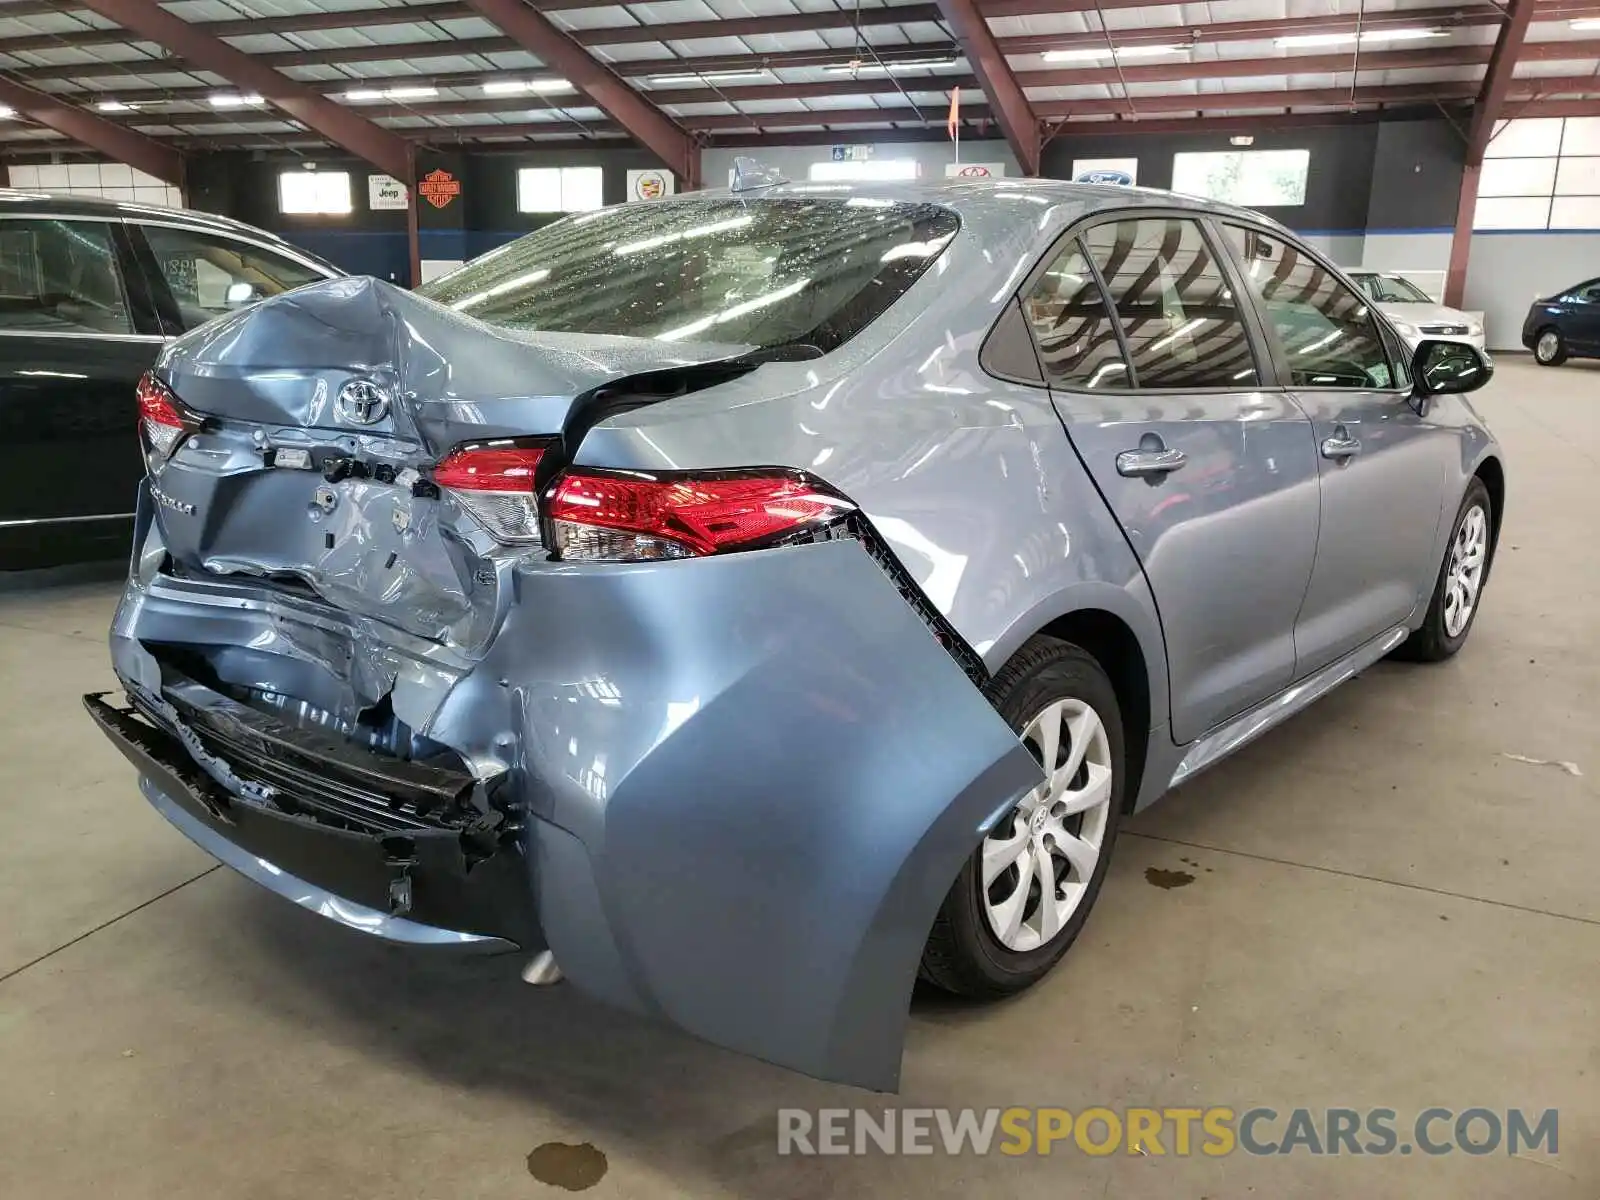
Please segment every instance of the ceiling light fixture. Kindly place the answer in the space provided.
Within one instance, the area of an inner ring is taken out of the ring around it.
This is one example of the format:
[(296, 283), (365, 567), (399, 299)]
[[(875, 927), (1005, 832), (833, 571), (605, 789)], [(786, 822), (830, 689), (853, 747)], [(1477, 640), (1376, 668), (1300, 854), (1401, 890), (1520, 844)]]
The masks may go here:
[(743, 79), (756, 79), (767, 78), (770, 73), (766, 68), (671, 74), (650, 77), (650, 83), (657, 84), (711, 83)]
[(1235, 135), (1230, 137), (1230, 144), (1240, 147), (1246, 147), (1252, 145), (1255, 138), (1251, 135)]
[(344, 92), (341, 97), (347, 101), (357, 102), (381, 100), (403, 100), (432, 98), (438, 95), (438, 87), (422, 85), (420, 86), (406, 86), (383, 89), (355, 89)]
[(0, 119), (10, 119), (15, 116), (15, 110), (8, 106), (0, 105)]
[(1579, 18), (1570, 20), (1569, 26), (1573, 31), (1591, 31), (1600, 30), (1600, 18)]
[(137, 111), (135, 105), (115, 100), (104, 100), (95, 105), (97, 111), (111, 113)]
[(951, 68), (957, 64), (954, 57), (935, 57), (882, 62), (874, 60), (862, 60), (826, 66), (822, 69), (828, 74), (892, 73), (903, 71)]
[(256, 94), (234, 94), (220, 93), (211, 95), (208, 99), (210, 106), (217, 109), (233, 109), (263, 104), (263, 98)]
[(1109, 57), (1113, 57), (1119, 60), (1138, 57), (1147, 57), (1188, 52), (1192, 47), (1173, 45), (1135, 45), (1119, 47), (1094, 47), (1045, 51), (1042, 56), (1045, 61), (1055, 62), (1068, 61), (1088, 61)]
[[(1358, 36), (1361, 44), (1421, 40), (1446, 36), (1445, 31), (1431, 28), (1406, 27), (1393, 29), (1379, 29), (1364, 31)], [(1348, 32), (1296, 35), (1285, 36), (1274, 39), (1274, 44), (1279, 47), (1302, 46), (1321, 46), (1355, 44), (1358, 40), (1355, 31)]]
[(565, 79), (530, 80), (496, 81), (487, 82), (482, 85), (482, 92), (486, 95), (513, 95), (527, 93), (543, 93), (564, 92), (572, 89), (571, 83)]

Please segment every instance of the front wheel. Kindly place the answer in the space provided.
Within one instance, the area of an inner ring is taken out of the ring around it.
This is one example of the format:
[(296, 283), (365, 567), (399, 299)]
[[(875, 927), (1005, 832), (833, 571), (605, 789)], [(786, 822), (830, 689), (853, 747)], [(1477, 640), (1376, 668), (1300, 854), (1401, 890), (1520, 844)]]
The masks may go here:
[(995, 706), (1044, 768), (1047, 778), (995, 824), (963, 867), (939, 911), (922, 956), (921, 977), (948, 991), (969, 996), (998, 996), (1022, 990), (1044, 976), (1064, 954), (1082, 928), (1102, 884), (1121, 817), (1125, 775), (1124, 735), (1115, 690), (1099, 663), (1079, 646), (1042, 636), (1031, 640), (996, 677), (990, 690)]
[(1492, 502), (1483, 481), (1474, 477), (1463, 498), (1424, 622), (1396, 652), (1396, 657), (1420, 661), (1441, 661), (1454, 655), (1464, 643), (1476, 617), (1490, 561), (1492, 530)]
[(1544, 366), (1558, 366), (1566, 361), (1568, 354), (1561, 333), (1553, 328), (1546, 328), (1540, 332), (1535, 342), (1534, 353), (1536, 362)]

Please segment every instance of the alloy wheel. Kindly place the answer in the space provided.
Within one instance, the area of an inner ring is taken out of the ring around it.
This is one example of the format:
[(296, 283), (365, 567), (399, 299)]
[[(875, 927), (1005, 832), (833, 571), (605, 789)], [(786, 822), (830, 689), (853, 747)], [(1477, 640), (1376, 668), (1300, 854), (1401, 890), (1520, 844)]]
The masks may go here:
[(1452, 543), (1446, 577), (1443, 619), (1446, 634), (1452, 638), (1461, 636), (1471, 619), (1482, 584), (1487, 554), (1487, 516), (1483, 506), (1474, 504), (1463, 516)]
[(982, 843), (980, 884), (989, 928), (1002, 945), (1015, 952), (1036, 950), (1056, 937), (1083, 901), (1101, 855), (1109, 819), (1113, 776), (1110, 744), (1102, 720), (1092, 707), (1078, 699), (1052, 701), (1027, 724), (1021, 737), (1047, 772), (1047, 779), (1025, 797), (1008, 818), (1002, 819)]
[(1558, 334), (1552, 330), (1547, 330), (1539, 336), (1536, 345), (1536, 355), (1543, 362), (1551, 362), (1559, 353), (1560, 341)]

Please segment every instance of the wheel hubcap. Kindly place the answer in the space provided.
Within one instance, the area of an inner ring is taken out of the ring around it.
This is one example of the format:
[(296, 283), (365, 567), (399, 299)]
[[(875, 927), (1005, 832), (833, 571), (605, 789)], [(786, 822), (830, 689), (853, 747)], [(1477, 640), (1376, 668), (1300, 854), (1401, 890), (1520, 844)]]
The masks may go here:
[(1548, 361), (1555, 357), (1560, 341), (1554, 332), (1546, 332), (1538, 338), (1537, 347), (1538, 356), (1543, 360)]
[(1481, 587), (1487, 547), (1487, 516), (1481, 505), (1474, 505), (1464, 515), (1453, 539), (1447, 568), (1444, 604), (1444, 625), (1446, 633), (1453, 638), (1461, 635), (1471, 618)]
[(1048, 775), (985, 839), (981, 848), (981, 879), (987, 920), (994, 935), (1008, 949), (1021, 952), (1039, 948), (1057, 935), (1082, 902), (1100, 857), (1109, 818), (1113, 779), (1109, 741), (1099, 715), (1085, 702), (1071, 699), (1051, 703), (1028, 723), (1021, 737)]

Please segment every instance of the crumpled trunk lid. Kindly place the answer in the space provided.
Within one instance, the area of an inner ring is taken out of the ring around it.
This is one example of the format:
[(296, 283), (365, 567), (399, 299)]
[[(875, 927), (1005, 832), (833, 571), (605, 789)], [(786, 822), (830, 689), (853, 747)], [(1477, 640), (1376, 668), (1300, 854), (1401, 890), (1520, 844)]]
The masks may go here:
[(167, 551), (179, 571), (258, 576), (312, 591), (334, 605), (434, 640), (473, 646), (488, 637), (498, 605), (498, 559), (506, 556), (466, 511), (429, 481), (430, 468), (456, 446), (505, 438), (547, 438), (557, 454), (611, 404), (640, 402), (685, 390), (684, 374), (709, 368), (694, 386), (740, 373), (740, 347), (677, 344), (630, 337), (515, 332), (494, 328), (376, 279), (346, 277), (273, 298), (195, 331), (166, 349), (155, 373), (204, 424), (150, 471), (151, 492)]

